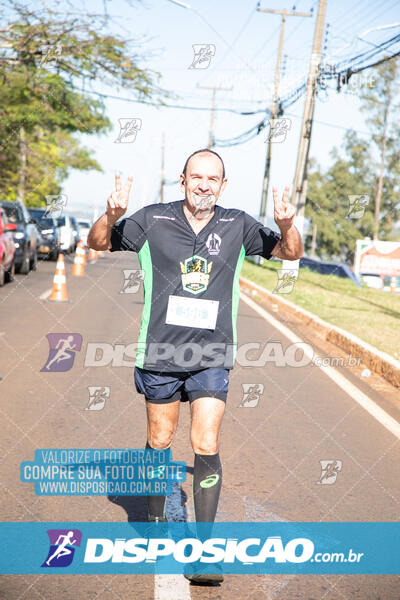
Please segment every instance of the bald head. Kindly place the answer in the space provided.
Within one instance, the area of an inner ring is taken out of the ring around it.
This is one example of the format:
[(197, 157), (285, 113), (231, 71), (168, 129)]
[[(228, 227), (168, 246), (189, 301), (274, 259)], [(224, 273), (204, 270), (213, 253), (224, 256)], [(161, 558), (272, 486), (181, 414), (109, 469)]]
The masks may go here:
[(186, 176), (188, 167), (189, 165), (189, 161), (194, 157), (198, 155), (205, 155), (205, 156), (209, 155), (214, 156), (218, 158), (220, 163), (221, 177), (222, 180), (225, 179), (225, 168), (224, 163), (220, 155), (214, 151), (206, 148), (205, 149), (201, 149), (194, 152), (188, 157), (185, 163), (182, 173)]

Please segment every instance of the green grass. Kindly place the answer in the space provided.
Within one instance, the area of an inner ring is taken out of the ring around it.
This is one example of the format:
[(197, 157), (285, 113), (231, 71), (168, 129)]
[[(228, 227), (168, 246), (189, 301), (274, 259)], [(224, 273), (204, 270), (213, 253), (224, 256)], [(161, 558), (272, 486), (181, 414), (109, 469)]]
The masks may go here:
[[(395, 358), (400, 360), (400, 296), (365, 287), (360, 288), (346, 278), (342, 278), (334, 275), (322, 275), (307, 269), (300, 269), (299, 276), (292, 292), (288, 294), (281, 294), (282, 297), (311, 312), (328, 322), (352, 333), (378, 349), (387, 353)], [(246, 259), (243, 265), (242, 276), (257, 283), (272, 292), (277, 284), (278, 279), (276, 271), (281, 268), (281, 262), (264, 261), (264, 265), (257, 265)]]

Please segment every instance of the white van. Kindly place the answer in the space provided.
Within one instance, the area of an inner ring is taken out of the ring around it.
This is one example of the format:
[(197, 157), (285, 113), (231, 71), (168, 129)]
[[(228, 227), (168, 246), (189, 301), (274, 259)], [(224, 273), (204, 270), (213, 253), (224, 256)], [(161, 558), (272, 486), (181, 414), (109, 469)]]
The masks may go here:
[(69, 215), (57, 217), (57, 224), (59, 229), (60, 235), (60, 248), (62, 252), (70, 253), (74, 251), (75, 247), (75, 240), (74, 231)]
[(87, 245), (87, 237), (91, 227), (91, 221), (87, 219), (78, 219), (79, 235), (85, 245)]

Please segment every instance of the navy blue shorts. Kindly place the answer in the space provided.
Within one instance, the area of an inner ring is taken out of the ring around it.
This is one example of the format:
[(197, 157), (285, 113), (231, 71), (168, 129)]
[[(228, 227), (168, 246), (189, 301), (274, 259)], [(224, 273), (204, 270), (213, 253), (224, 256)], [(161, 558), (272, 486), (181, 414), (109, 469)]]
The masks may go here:
[(229, 370), (222, 368), (207, 368), (199, 371), (185, 372), (161, 372), (145, 370), (135, 366), (134, 373), (134, 379), (137, 392), (145, 395), (146, 400), (153, 403), (170, 403), (179, 400), (192, 402), (198, 398), (203, 397), (214, 397), (226, 402), (229, 379)]

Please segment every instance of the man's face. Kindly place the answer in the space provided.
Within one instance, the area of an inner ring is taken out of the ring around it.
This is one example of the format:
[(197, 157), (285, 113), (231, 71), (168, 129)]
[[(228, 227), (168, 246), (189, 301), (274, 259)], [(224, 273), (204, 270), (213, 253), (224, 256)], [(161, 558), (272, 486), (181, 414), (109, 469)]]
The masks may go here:
[(181, 184), (181, 191), (185, 193), (185, 197), (191, 208), (198, 218), (206, 218), (212, 211), (218, 199), (226, 187), (227, 179), (223, 179), (223, 168), (220, 159), (216, 156), (210, 153), (197, 154), (190, 159), (186, 171), (186, 176), (181, 174), (180, 178)]

